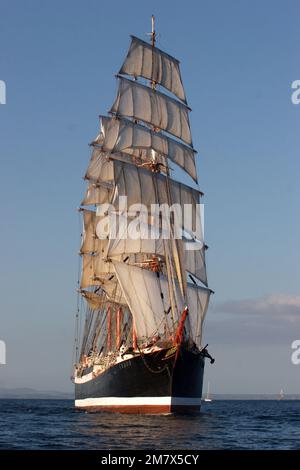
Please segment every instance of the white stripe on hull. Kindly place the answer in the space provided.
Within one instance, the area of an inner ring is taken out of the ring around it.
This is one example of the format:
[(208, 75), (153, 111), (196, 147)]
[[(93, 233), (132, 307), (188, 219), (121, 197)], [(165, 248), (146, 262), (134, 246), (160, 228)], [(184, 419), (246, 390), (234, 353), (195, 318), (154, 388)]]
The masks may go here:
[(172, 406), (200, 406), (201, 402), (201, 398), (178, 397), (174, 397), (167, 396), (163, 397), (111, 397), (93, 398), (79, 399), (75, 400), (75, 407), (91, 407), (120, 406)]
[(82, 384), (80, 383), (85, 383), (93, 379), (94, 377), (93, 372), (89, 372), (91, 373), (84, 375), (81, 377), (75, 377), (74, 382), (75, 383)]

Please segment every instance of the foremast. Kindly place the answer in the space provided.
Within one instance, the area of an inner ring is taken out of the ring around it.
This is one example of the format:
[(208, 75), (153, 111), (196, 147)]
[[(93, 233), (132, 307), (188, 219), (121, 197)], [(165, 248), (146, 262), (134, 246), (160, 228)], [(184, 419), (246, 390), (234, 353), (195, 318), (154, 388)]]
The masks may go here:
[[(174, 342), (185, 311), (183, 330), (185, 339), (191, 345), (200, 347), (203, 321), (207, 310), (211, 290), (207, 288), (205, 249), (199, 203), (203, 194), (198, 187), (195, 157), (189, 121), (189, 112), (178, 60), (155, 47), (156, 34), (152, 15), (151, 45), (132, 35), (128, 53), (117, 77), (119, 83), (117, 96), (109, 112), (110, 117), (100, 115), (100, 133), (92, 143), (92, 154), (85, 177), (88, 182), (88, 187), (80, 208), (83, 215), (83, 231), (80, 251), (82, 269), (79, 292), (86, 303), (86, 319), (79, 362), (84, 358), (119, 350), (122, 344), (133, 349), (146, 347), (153, 338)], [(174, 211), (168, 211), (174, 204), (181, 208), (188, 207), (191, 226), (176, 226)], [(176, 165), (177, 170), (186, 173), (193, 183), (185, 184), (175, 180), (170, 164)], [(128, 228), (133, 219), (137, 219), (139, 237), (128, 237)], [(154, 207), (165, 208), (153, 216), (149, 217), (150, 210)], [(169, 237), (164, 236), (164, 222), (169, 229)], [(105, 225), (109, 227), (106, 237), (101, 230)], [(179, 239), (176, 233), (179, 227), (183, 236)], [(128, 199), (124, 207), (124, 196)]]

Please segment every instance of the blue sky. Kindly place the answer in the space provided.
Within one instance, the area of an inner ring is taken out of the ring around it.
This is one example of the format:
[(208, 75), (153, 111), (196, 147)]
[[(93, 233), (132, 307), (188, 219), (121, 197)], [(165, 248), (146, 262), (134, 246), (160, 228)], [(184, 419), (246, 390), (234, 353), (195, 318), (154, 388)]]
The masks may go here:
[(213, 392), (255, 393), (300, 392), (300, 368), (290, 364), (291, 342), (300, 337), (299, 183), (300, 106), (291, 104), (291, 83), (300, 77), (299, 49), (299, 1), (163, 1), (58, 1), (44, 2), (30, 0), (26, 2), (0, 0), (0, 77), (7, 85), (7, 104), (0, 105), (1, 211), (1, 281), (0, 338), (7, 343), (7, 365), (0, 368), (0, 387), (30, 386), (41, 389), (70, 390), (71, 358), (76, 300), (75, 291), (77, 278), (79, 235), (77, 208), (84, 189), (82, 178), (91, 153), (87, 144), (97, 135), (99, 114), (109, 109), (116, 93), (114, 74), (118, 71), (128, 47), (130, 33), (146, 39), (152, 13), (156, 15), (160, 47), (179, 58), (188, 101), (192, 109), (191, 120), (194, 145), (198, 150), (198, 166), (200, 186), (205, 193), (205, 234), (209, 249), (207, 263), (211, 287), (216, 291), (208, 314), (204, 336), (216, 358), (215, 366), (207, 365), (206, 378), (210, 380)]

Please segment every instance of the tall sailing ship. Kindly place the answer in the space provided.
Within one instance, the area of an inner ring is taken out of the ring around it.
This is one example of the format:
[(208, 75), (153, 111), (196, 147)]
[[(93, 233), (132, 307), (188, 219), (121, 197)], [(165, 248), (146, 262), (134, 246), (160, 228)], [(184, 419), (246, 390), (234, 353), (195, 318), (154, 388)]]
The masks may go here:
[[(79, 209), (83, 216), (83, 229), (80, 253), (82, 268), (81, 277), (79, 281), (76, 343), (76, 361), (74, 373), (76, 407), (93, 410), (107, 410), (131, 413), (167, 413), (175, 411), (200, 411), (205, 357), (213, 361), (206, 348), (201, 346), (202, 326), (208, 306), (211, 291), (207, 286), (205, 253), (200, 206), (200, 199), (203, 195), (198, 186), (195, 157), (189, 122), (189, 112), (180, 72), (179, 61), (156, 47), (156, 35), (152, 16), (152, 30), (150, 44), (132, 35), (128, 53), (117, 77), (119, 83), (117, 96), (107, 116), (100, 116), (100, 133), (92, 143), (92, 153), (85, 177), (89, 185)], [(174, 177), (184, 171), (192, 184), (185, 184)], [(81, 332), (79, 326), (82, 307), (86, 318)], [(181, 218), (177, 217), (181, 209), (185, 212)]]

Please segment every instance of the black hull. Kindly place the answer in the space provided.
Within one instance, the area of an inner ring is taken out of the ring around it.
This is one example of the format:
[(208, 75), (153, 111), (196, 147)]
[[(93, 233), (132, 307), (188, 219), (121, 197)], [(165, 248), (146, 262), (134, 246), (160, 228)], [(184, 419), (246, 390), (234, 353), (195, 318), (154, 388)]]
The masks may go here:
[(163, 350), (145, 355), (138, 355), (111, 367), (96, 377), (90, 375), (90, 379), (83, 383), (75, 383), (75, 406), (93, 411), (100, 410), (106, 410), (130, 413), (159, 413), (182, 412), (196, 412), (200, 410), (204, 370), (204, 356), (200, 353), (194, 353), (181, 348), (177, 354), (170, 354), (170, 350)]

